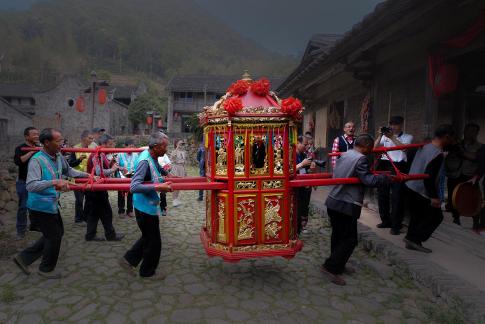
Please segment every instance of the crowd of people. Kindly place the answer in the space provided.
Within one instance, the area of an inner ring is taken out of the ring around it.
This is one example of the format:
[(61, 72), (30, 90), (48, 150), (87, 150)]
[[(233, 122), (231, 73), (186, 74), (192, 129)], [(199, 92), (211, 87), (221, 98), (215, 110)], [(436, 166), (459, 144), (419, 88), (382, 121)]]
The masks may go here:
[[(460, 215), (451, 203), (445, 204), (445, 186), (448, 186), (448, 202), (455, 187), (464, 182), (479, 183), (485, 173), (485, 146), (478, 142), (479, 126), (475, 124), (466, 124), (463, 139), (459, 138), (451, 125), (441, 125), (435, 131), (433, 138), (413, 155), (411, 150), (393, 150), (375, 157), (375, 173), (367, 156), (377, 147), (389, 148), (413, 143), (413, 136), (404, 132), (404, 117), (392, 116), (388, 125), (380, 128), (375, 138), (368, 134), (356, 135), (355, 123), (349, 121), (344, 125), (343, 134), (333, 140), (331, 164), (333, 176), (339, 178), (358, 177), (361, 183), (356, 185), (341, 184), (332, 187), (325, 204), (332, 229), (330, 254), (321, 269), (335, 284), (346, 284), (340, 274), (354, 272), (346, 265), (357, 243), (357, 222), (364, 204), (365, 187), (377, 187), (380, 222), (378, 228), (389, 228), (392, 235), (403, 235), (404, 202), (407, 198), (410, 214), (409, 224), (403, 240), (406, 248), (430, 254), (430, 249), (423, 246), (443, 220), (443, 210), (451, 210), (454, 223), (460, 224)], [(26, 275), (31, 272), (29, 265), (42, 256), (38, 273), (47, 278), (59, 278), (60, 274), (55, 271), (64, 229), (58, 203), (61, 192), (69, 190), (69, 182), (64, 178), (89, 177), (106, 177), (131, 178), (130, 191), (118, 193), (118, 214), (121, 219), (135, 217), (142, 235), (119, 261), (120, 265), (132, 274), (140, 264), (139, 275), (144, 278), (155, 277), (161, 250), (161, 239), (158, 216), (167, 214), (166, 192), (171, 192), (170, 176), (186, 177), (187, 154), (184, 140), (177, 141), (171, 153), (167, 154), (169, 138), (159, 131), (150, 136), (148, 145), (143, 152), (114, 154), (77, 152), (61, 155), (61, 148), (66, 144), (59, 130), (48, 128), (40, 132), (32, 126), (24, 130), (25, 142), (16, 148), (14, 159), (19, 168), (17, 187), (19, 202), (16, 227), (19, 240), (25, 237), (29, 214), (31, 230), (41, 231), (42, 235), (40, 239), (14, 257), (14, 261)], [(116, 232), (113, 223), (113, 215), (107, 191), (74, 191), (75, 201), (74, 223), (86, 227), (85, 241), (121, 241), (125, 235)], [(317, 167), (326, 168), (326, 161), (317, 159), (312, 133), (308, 132), (298, 137), (296, 147), (296, 173), (301, 174), (316, 172)], [(115, 148), (115, 140), (101, 128), (82, 132), (80, 142), (74, 148)], [(307, 233), (309, 206), (312, 191), (311, 187), (296, 188), (298, 235)], [(403, 182), (395, 181), (396, 172), (428, 175), (428, 179)], [(201, 144), (197, 153), (200, 175), (205, 176), (205, 146)], [(173, 207), (180, 206), (179, 192), (173, 191)], [(122, 145), (126, 148), (135, 148), (134, 139), (127, 139)], [(99, 220), (103, 225), (104, 237), (96, 235)], [(479, 215), (475, 215), (473, 229), (480, 227)], [(24, 146), (31, 148), (41, 146), (40, 151), (23, 151)], [(196, 200), (203, 201), (203, 190)]]

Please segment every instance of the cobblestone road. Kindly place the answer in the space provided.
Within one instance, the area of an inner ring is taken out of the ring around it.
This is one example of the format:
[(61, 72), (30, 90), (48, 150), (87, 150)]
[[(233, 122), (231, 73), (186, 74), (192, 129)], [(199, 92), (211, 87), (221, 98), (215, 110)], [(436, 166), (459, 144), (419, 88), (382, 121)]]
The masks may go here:
[[(294, 323), (298, 322), (399, 323), (429, 323), (431, 311), (437, 309), (428, 293), (415, 285), (408, 279), (395, 275), (380, 261), (371, 258), (359, 248), (350, 260), (359, 272), (347, 278), (347, 286), (341, 287), (329, 283), (320, 275), (319, 266), (329, 250), (329, 228), (322, 228), (322, 219), (311, 218), (311, 234), (306, 234), (304, 251), (291, 261), (280, 258), (242, 261), (236, 264), (228, 264), (217, 258), (208, 259), (201, 245), (198, 234), (204, 218), (204, 203), (196, 201), (195, 192), (182, 192), (183, 206), (171, 210), (161, 223), (163, 249), (159, 268), (169, 274), (163, 281), (146, 281), (131, 277), (119, 268), (116, 261), (140, 235), (135, 220), (115, 218), (115, 229), (127, 235), (122, 242), (84, 242), (83, 237), (85, 228), (73, 224), (73, 193), (64, 194), (62, 211), (65, 227), (65, 233), (58, 268), (66, 276), (60, 280), (43, 280), (34, 273), (29, 276), (23, 275), (10, 260), (0, 261), (0, 323), (63, 323), (67, 322), (98, 323), (118, 323), (198, 322), (204, 323), (235, 322)], [(36, 237), (37, 233), (29, 233), (27, 244)], [(114, 193), (110, 196), (115, 214), (115, 197)]]

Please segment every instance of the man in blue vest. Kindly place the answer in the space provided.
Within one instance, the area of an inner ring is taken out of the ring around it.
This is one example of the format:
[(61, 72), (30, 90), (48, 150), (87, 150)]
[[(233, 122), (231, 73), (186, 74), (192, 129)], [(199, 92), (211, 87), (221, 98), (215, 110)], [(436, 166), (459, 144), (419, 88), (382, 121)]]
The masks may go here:
[[(121, 153), (118, 155), (119, 167), (121, 168), (120, 172), (116, 172), (118, 177), (130, 177), (133, 175), (135, 162), (138, 156), (138, 153), (127, 152), (129, 153)], [(128, 192), (118, 191), (118, 216), (123, 219), (125, 211), (126, 211), (126, 216), (133, 217), (132, 193)], [(134, 140), (130, 138), (125, 141), (125, 148), (135, 148), (135, 144)], [(125, 208), (125, 200), (126, 202), (126, 210)]]
[(162, 176), (167, 174), (158, 163), (158, 157), (163, 156), (166, 152), (169, 141), (167, 136), (159, 131), (151, 135), (149, 139), (149, 148), (140, 154), (135, 164), (135, 173), (131, 182), (130, 190), (133, 194), (133, 200), (137, 224), (141, 231), (142, 235), (140, 239), (131, 247), (119, 261), (120, 266), (126, 269), (130, 274), (134, 274), (134, 269), (141, 263), (139, 271), (140, 278), (156, 278), (161, 276), (154, 277), (158, 266), (161, 252), (161, 237), (159, 225), (159, 216), (161, 215), (160, 202), (160, 198), (156, 191), (161, 191), (168, 192), (172, 191), (171, 182), (165, 182)]
[(72, 169), (60, 153), (60, 149), (64, 139), (59, 131), (51, 128), (46, 128), (40, 132), (39, 141), (43, 145), (43, 149), (33, 155), (29, 163), (26, 184), (28, 193), (27, 205), (32, 222), (42, 232), (42, 236), (32, 245), (15, 256), (13, 260), (20, 269), (26, 274), (32, 273), (28, 266), (42, 256), (42, 260), (39, 266), (38, 274), (49, 279), (57, 279), (61, 277), (60, 273), (54, 271), (57, 263), (63, 232), (63, 223), (59, 211), (59, 204), (60, 192), (69, 191), (69, 183), (61, 177), (88, 177), (89, 174)]

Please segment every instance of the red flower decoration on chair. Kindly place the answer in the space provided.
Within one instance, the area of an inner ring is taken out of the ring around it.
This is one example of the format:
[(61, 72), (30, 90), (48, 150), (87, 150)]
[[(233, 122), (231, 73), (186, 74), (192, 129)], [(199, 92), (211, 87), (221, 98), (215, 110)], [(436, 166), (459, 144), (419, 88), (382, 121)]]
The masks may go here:
[(240, 98), (236, 97), (232, 97), (225, 100), (223, 106), (226, 111), (231, 115), (234, 114), (239, 111), (242, 110), (243, 106), (242, 101)]
[(288, 97), (290, 98), (284, 99), (282, 100), (281, 105), (281, 112), (291, 115), (293, 117), (298, 117), (299, 113), (301, 113), (303, 107), (301, 101), (293, 97)]
[(270, 87), (270, 83), (268, 79), (264, 78), (250, 84), (252, 85), (251, 86), (251, 91), (255, 94), (259, 96), (265, 96), (269, 94)]
[(251, 84), (247, 81), (243, 80), (239, 80), (235, 82), (227, 89), (227, 93), (228, 92), (235, 96), (240, 96), (244, 95), (248, 92), (250, 85)]

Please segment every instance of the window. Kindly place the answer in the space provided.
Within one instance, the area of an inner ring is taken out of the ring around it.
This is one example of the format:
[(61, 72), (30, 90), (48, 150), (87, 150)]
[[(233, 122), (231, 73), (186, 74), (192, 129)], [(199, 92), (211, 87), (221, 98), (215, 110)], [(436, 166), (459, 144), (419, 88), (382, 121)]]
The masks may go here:
[(182, 92), (178, 93), (178, 98), (182, 100), (183, 101), (187, 102), (191, 102), (193, 99), (193, 93), (191, 92)]

